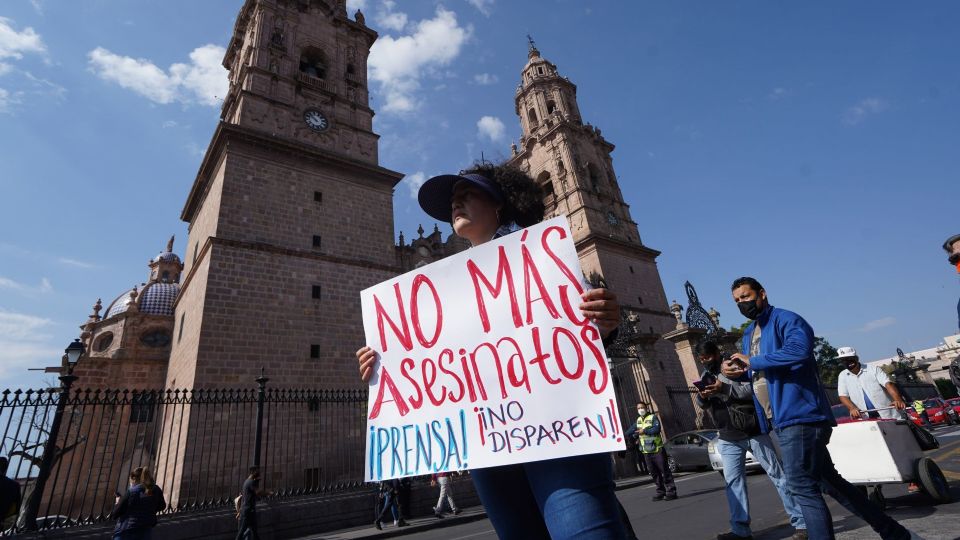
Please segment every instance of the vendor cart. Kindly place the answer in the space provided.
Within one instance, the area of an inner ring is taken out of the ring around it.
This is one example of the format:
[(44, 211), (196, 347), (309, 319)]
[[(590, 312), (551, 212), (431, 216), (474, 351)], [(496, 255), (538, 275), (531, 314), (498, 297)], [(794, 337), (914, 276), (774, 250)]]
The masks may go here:
[(947, 480), (937, 464), (925, 455), (906, 420), (878, 419), (866, 419), (837, 425), (833, 431), (828, 449), (838, 472), (843, 478), (856, 485), (861, 485), (870, 490), (869, 497), (883, 508), (884, 504), (882, 488), (884, 484), (915, 483), (937, 504), (951, 502), (952, 498)]

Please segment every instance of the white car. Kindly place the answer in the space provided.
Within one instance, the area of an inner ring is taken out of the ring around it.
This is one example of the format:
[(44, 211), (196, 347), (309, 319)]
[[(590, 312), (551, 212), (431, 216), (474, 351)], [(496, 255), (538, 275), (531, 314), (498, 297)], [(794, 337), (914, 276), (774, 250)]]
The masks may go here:
[[(722, 476), (723, 470), (723, 463), (717, 447), (716, 439), (708, 444), (708, 452), (711, 465), (714, 470), (719, 471)], [(746, 471), (750, 472), (751, 471), (762, 470), (761, 464), (755, 459), (752, 453), (748, 450), (745, 457), (745, 465)]]

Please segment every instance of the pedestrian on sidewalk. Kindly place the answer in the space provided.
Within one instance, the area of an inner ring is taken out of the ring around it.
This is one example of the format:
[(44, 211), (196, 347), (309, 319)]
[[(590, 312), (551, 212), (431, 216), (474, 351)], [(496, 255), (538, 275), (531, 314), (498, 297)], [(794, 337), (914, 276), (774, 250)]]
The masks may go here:
[(795, 532), (791, 539), (804, 540), (808, 537), (801, 509), (789, 491), (780, 459), (769, 435), (761, 431), (753, 400), (752, 381), (745, 375), (733, 381), (721, 373), (723, 359), (718, 344), (712, 340), (704, 340), (699, 343), (696, 349), (698, 357), (704, 368), (698, 387), (700, 404), (710, 415), (718, 429), (717, 450), (721, 456), (726, 495), (729, 507), (731, 531), (717, 535), (717, 540), (740, 540), (752, 538), (749, 500), (746, 476), (746, 453), (750, 451), (776, 488)]
[(157, 523), (157, 514), (166, 508), (166, 504), (161, 488), (155, 484), (149, 469), (142, 467), (138, 467), (129, 473), (129, 486), (123, 495), (117, 497), (115, 506), (108, 518), (117, 520), (113, 535), (113, 540), (149, 540), (153, 529)]
[(912, 534), (870, 501), (864, 493), (839, 475), (827, 448), (835, 421), (822, 385), (813, 351), (814, 332), (809, 324), (798, 314), (769, 305), (766, 292), (756, 279), (743, 276), (732, 283), (732, 296), (742, 314), (753, 322), (745, 329), (741, 346), (743, 351), (730, 357), (737, 362), (725, 362), (721, 372), (730, 379), (737, 379), (748, 373), (753, 381), (754, 403), (763, 432), (768, 431), (768, 419), (773, 418), (772, 426), (779, 438), (788, 488), (801, 508), (810, 538), (828, 540), (835, 539), (831, 514), (821, 493), (828, 492), (846, 508), (865, 521), (885, 540), (908, 540)]
[[(472, 478), (478, 494), (499, 537), (505, 539), (572, 539), (593, 540), (622, 539), (625, 535), (615, 491), (611, 458), (606, 452), (472, 470)], [(427, 180), (419, 190), (418, 199), (425, 212), (434, 218), (452, 224), (455, 234), (476, 246), (540, 222), (544, 217), (543, 192), (539, 185), (520, 169), (504, 164), (481, 163), (458, 175), (442, 175)], [(620, 320), (620, 307), (613, 293), (602, 287), (583, 292), (579, 308), (582, 316), (597, 324), (605, 346), (613, 337)], [(377, 367), (377, 352), (366, 346), (356, 352), (362, 381), (369, 381)]]
[(7, 476), (9, 461), (7, 457), (0, 457), (0, 524), (1, 530), (6, 530), (14, 526), (21, 507), (21, 493), (19, 483)]
[(453, 496), (453, 488), (452, 479), (449, 474), (450, 473), (443, 472), (432, 475), (431, 486), (439, 485), (439, 498), (437, 504), (433, 509), (435, 517), (439, 519), (443, 517), (443, 506), (446, 501), (451, 511), (454, 515), (458, 515), (460, 511), (455, 502)]
[(241, 493), (237, 500), (238, 533), (235, 540), (246, 540), (249, 536), (250, 540), (259, 540), (256, 506), (260, 497), (272, 495), (271, 491), (263, 489), (260, 485), (261, 474), (258, 466), (252, 466), (248, 470), (249, 474), (242, 486)]
[(394, 526), (401, 527), (407, 526), (400, 509), (399, 500), (399, 495), (402, 488), (399, 479), (380, 481), (378, 495), (378, 502), (375, 510), (376, 516), (374, 524), (378, 530), (382, 530), (382, 522), (388, 510), (392, 514)]
[(636, 423), (624, 434), (628, 437), (635, 437), (638, 442), (638, 446), (643, 456), (646, 466), (656, 485), (656, 494), (652, 497), (652, 501), (671, 500), (677, 499), (676, 488), (672, 474), (667, 464), (667, 456), (663, 444), (659, 419), (645, 403), (641, 402), (637, 404), (638, 417)]

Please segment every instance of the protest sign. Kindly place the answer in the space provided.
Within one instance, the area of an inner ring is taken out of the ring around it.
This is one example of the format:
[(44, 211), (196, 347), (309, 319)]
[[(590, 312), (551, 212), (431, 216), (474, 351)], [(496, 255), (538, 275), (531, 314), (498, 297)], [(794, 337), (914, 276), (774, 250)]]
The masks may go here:
[(364, 290), (361, 297), (366, 343), (380, 355), (370, 386), (364, 478), (369, 481), (509, 464), (624, 449), (623, 436), (606, 358), (597, 326), (582, 317), (579, 307), (585, 287), (579, 261), (566, 218), (558, 217), (454, 255)]

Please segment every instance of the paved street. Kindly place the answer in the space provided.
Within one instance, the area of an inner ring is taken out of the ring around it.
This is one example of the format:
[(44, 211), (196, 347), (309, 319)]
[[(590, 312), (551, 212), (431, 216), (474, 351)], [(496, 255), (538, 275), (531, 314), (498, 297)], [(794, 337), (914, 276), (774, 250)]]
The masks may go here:
[[(711, 539), (719, 532), (728, 530), (726, 501), (724, 496), (722, 479), (717, 472), (710, 471), (681, 475), (677, 480), (680, 499), (670, 502), (651, 502), (653, 486), (645, 485), (617, 491), (619, 496), (641, 538)], [(950, 540), (960, 538), (960, 427), (941, 428), (935, 432), (941, 442), (941, 448), (929, 454), (937, 461), (952, 484), (956, 502), (933, 507), (925, 496), (908, 494), (905, 486), (888, 486), (884, 488), (889, 513), (927, 540)], [(753, 474), (748, 479), (755, 537), (760, 540), (788, 539), (792, 532), (775, 490), (764, 474)], [(419, 539), (469, 540), (494, 540), (496, 536), (487, 518), (441, 528), (421, 531), (411, 530), (407, 537)], [(877, 537), (867, 525), (830, 500), (839, 540), (873, 539)], [(382, 533), (369, 527), (310, 537), (314, 539), (337, 540), (383, 536), (399, 532), (390, 527)], [(414, 525), (421, 523), (428, 525), (433, 520), (414, 520)]]

